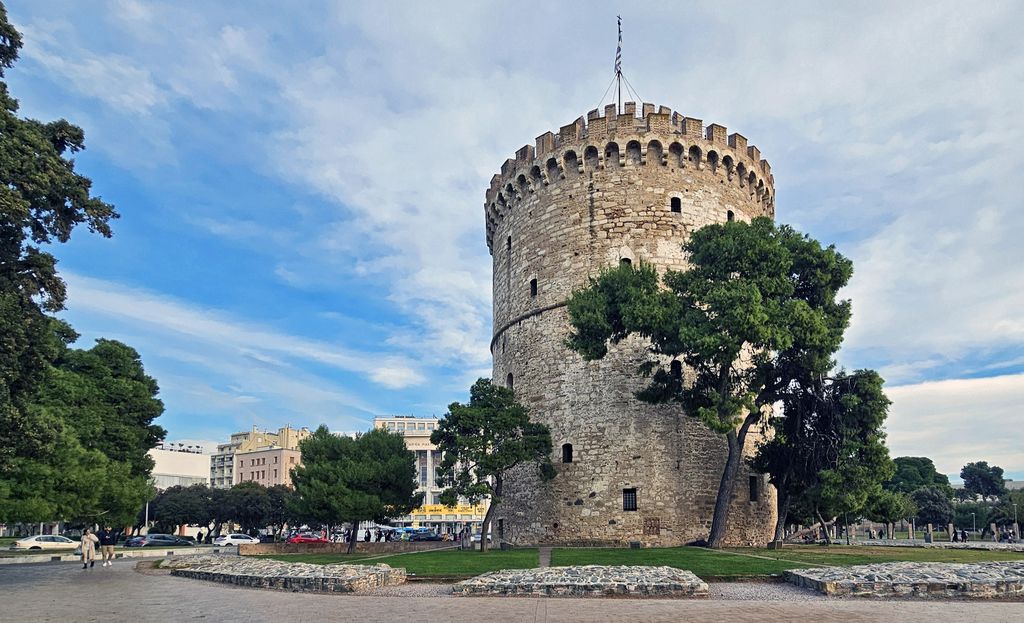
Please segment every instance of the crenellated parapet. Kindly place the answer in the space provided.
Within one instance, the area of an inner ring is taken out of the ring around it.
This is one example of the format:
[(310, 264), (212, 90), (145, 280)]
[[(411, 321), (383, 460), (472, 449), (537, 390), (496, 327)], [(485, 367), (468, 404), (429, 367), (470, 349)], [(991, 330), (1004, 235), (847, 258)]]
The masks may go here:
[(721, 178), (722, 182), (736, 185), (748, 193), (751, 200), (763, 214), (774, 215), (774, 183), (769, 163), (762, 158), (759, 149), (738, 133), (729, 134), (725, 126), (715, 124), (705, 125), (701, 119), (686, 117), (666, 107), (643, 103), (638, 111), (636, 103), (626, 102), (622, 114), (618, 114), (615, 104), (606, 106), (603, 111), (596, 109), (553, 132), (547, 132), (536, 138), (535, 145), (525, 145), (503, 164), (500, 172), (492, 177), (485, 204), (487, 245), (492, 248), (493, 233), (508, 210), (525, 197), (571, 176), (581, 175), (611, 167), (659, 166), (670, 167), (683, 171), (690, 169)]

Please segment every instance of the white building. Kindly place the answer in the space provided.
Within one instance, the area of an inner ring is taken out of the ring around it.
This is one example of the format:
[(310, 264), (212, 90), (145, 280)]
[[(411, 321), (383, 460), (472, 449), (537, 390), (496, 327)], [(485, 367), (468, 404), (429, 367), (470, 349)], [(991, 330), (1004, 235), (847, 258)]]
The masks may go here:
[(189, 486), (197, 484), (209, 485), (210, 469), (210, 455), (193, 451), (179, 450), (151, 449), (148, 453), (154, 460), (154, 467), (152, 473), (154, 485), (158, 490), (163, 490), (173, 486)]

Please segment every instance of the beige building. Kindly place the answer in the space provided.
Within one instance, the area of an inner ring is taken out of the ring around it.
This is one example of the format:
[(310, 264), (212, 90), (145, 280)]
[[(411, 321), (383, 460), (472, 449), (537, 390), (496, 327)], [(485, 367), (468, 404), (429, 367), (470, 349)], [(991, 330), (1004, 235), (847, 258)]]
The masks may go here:
[(279, 485), (292, 486), (290, 470), (301, 463), (301, 454), (299, 450), (279, 447), (269, 447), (236, 454), (234, 458), (235, 466), (235, 480), (233, 484), (238, 484), (242, 482), (255, 482), (267, 487)]
[(148, 455), (154, 460), (154, 467), (152, 471), (153, 484), (159, 491), (175, 486), (189, 486), (197, 484), (209, 485), (209, 464), (210, 455), (202, 454), (194, 451), (158, 449), (154, 448), (148, 451)]
[(387, 416), (374, 418), (374, 427), (386, 429), (403, 435), (408, 449), (414, 453), (417, 470), (418, 492), (424, 492), (424, 502), (422, 507), (416, 509), (407, 517), (393, 523), (396, 525), (418, 527), (430, 527), (442, 533), (455, 533), (467, 525), (478, 526), (482, 521), (487, 508), (486, 504), (474, 506), (463, 504), (453, 507), (440, 505), (440, 498), (443, 488), (437, 484), (437, 471), (441, 461), (441, 454), (431, 442), (429, 438), (438, 425), (438, 418), (419, 418), (412, 416)]
[(227, 444), (218, 445), (217, 452), (210, 457), (209, 471), (210, 475), (210, 485), (214, 488), (228, 488), (242, 479), (236, 475), (235, 462), (235, 454), (243, 454), (263, 449), (280, 448), (297, 451), (299, 443), (311, 434), (308, 428), (293, 429), (289, 426), (281, 428), (276, 432), (261, 431), (254, 425), (250, 431), (234, 433)]

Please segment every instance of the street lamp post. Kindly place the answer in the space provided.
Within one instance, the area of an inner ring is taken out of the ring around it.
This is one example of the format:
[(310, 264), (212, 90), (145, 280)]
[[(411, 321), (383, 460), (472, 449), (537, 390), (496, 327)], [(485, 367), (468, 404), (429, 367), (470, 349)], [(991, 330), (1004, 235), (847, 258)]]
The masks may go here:
[(1017, 503), (1013, 503), (1014, 513), (1014, 525), (1013, 523), (1014, 536), (1015, 540), (1020, 538), (1019, 531), (1019, 527), (1017, 519)]
[(975, 513), (973, 512), (971, 513), (972, 517), (972, 533), (976, 534), (976, 530)]

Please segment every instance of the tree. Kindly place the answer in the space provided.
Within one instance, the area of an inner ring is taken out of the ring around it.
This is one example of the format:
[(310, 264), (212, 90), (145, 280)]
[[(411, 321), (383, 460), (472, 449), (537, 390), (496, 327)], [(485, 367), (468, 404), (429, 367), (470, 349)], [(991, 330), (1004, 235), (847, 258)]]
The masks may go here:
[(251, 481), (240, 483), (229, 489), (226, 497), (227, 505), (231, 510), (231, 518), (240, 525), (243, 532), (250, 534), (264, 528), (270, 524), (271, 502), (267, 487)]
[(895, 522), (903, 520), (911, 520), (917, 513), (917, 508), (913, 500), (908, 494), (879, 488), (869, 499), (865, 509), (864, 515), (872, 521), (885, 524), (889, 535), (893, 535)]
[(415, 456), (406, 448), (403, 436), (383, 429), (374, 429), (354, 439), (331, 434), (326, 426), (321, 426), (309, 437), (300, 443), (303, 463), (293, 469), (292, 478), (296, 496), (291, 507), (292, 512), (330, 525), (350, 522), (353, 529), (347, 552), (354, 553), (356, 545), (355, 534), (361, 521), (369, 520), (380, 522), (407, 515), (422, 503), (423, 493), (416, 493)]
[[(18, 117), (18, 103), (10, 94), (5, 81), (0, 80), (0, 343), (0, 520), (16, 521), (20, 518), (49, 519), (100, 512), (88, 503), (94, 492), (83, 487), (73, 492), (71, 482), (94, 484), (87, 477), (91, 470), (101, 470), (102, 455), (81, 447), (63, 420), (32, 404), (56, 354), (49, 314), (64, 308), (66, 290), (56, 271), (56, 258), (39, 247), (68, 241), (73, 230), (80, 225), (107, 238), (111, 235), (109, 222), (118, 216), (112, 206), (91, 195), (91, 180), (77, 173), (72, 155), (84, 148), (84, 131), (63, 119), (47, 123)], [(21, 35), (8, 21), (5, 7), (0, 3), (0, 79), (17, 59), (22, 43)], [(52, 496), (33, 494), (33, 486), (53, 488)], [(40, 485), (38, 477), (52, 477), (56, 482)]]
[(947, 493), (944, 489), (938, 486), (931, 486), (919, 489), (912, 494), (912, 498), (918, 509), (917, 518), (919, 524), (929, 523), (937, 527), (944, 527), (951, 521), (954, 515), (953, 506)]
[(276, 485), (267, 489), (268, 511), (266, 519), (266, 524), (272, 528), (274, 532), (274, 537), (277, 541), (285, 525), (293, 521), (294, 517), (290, 510), (290, 504), (294, 494), (293, 490), (283, 485)]
[(887, 489), (909, 494), (923, 487), (938, 487), (947, 493), (947, 497), (952, 497), (953, 493), (947, 475), (938, 473), (932, 460), (926, 457), (896, 457), (894, 461), (896, 470), (890, 481), (885, 485)]
[(954, 505), (954, 524), (961, 528), (971, 527), (973, 531), (977, 526), (988, 527), (993, 510), (993, 506), (985, 502), (969, 501)]
[[(794, 382), (827, 374), (850, 318), (850, 302), (836, 300), (838, 290), (846, 284), (852, 273), (852, 264), (832, 247), (825, 247), (785, 225), (777, 226), (768, 218), (756, 218), (752, 223), (732, 222), (707, 226), (695, 232), (683, 247), (691, 268), (685, 272), (667, 271), (660, 283), (655, 269), (644, 263), (614, 267), (592, 280), (587, 288), (574, 292), (567, 305), (573, 330), (567, 343), (587, 360), (604, 358), (610, 346), (633, 334), (650, 339), (650, 357), (638, 372), (652, 377), (649, 385), (637, 398), (654, 403), (674, 402), (724, 438), (728, 456), (720, 480), (708, 543), (709, 547), (721, 548), (727, 523), (729, 507), (748, 432), (762, 421)], [(674, 372), (669, 361), (681, 358), (689, 374)]]
[(890, 403), (882, 390), (883, 380), (875, 371), (859, 370), (851, 375), (841, 372), (831, 379), (818, 379), (795, 385), (783, 398), (784, 411), (781, 417), (773, 418), (776, 436), (758, 448), (758, 452), (751, 462), (755, 469), (766, 472), (778, 491), (778, 517), (774, 538), (781, 541), (791, 499), (799, 496), (825, 528), (824, 515), (846, 517), (863, 513), (870, 499), (881, 493), (881, 483), (889, 479), (894, 469), (884, 442), (883, 426)]
[(512, 389), (492, 384), (490, 380), (482, 378), (472, 384), (469, 403), (452, 402), (431, 436), (431, 441), (443, 455), (438, 472), (440, 483), (447, 486), (441, 497), (442, 504), (455, 505), (460, 497), (467, 499), (473, 505), (487, 498), (491, 503), (483, 520), (480, 550), (485, 552), (493, 514), (501, 502), (506, 474), (514, 468), (529, 464), (537, 465), (543, 479), (550, 479), (555, 473), (549, 457), (553, 447), (548, 426), (530, 421), (528, 409), (517, 402)]
[(960, 475), (964, 483), (964, 490), (976, 495), (980, 495), (982, 498), (997, 497), (1004, 495), (1006, 491), (1002, 468), (994, 465), (990, 467), (986, 461), (979, 461), (966, 464), (961, 470)]

